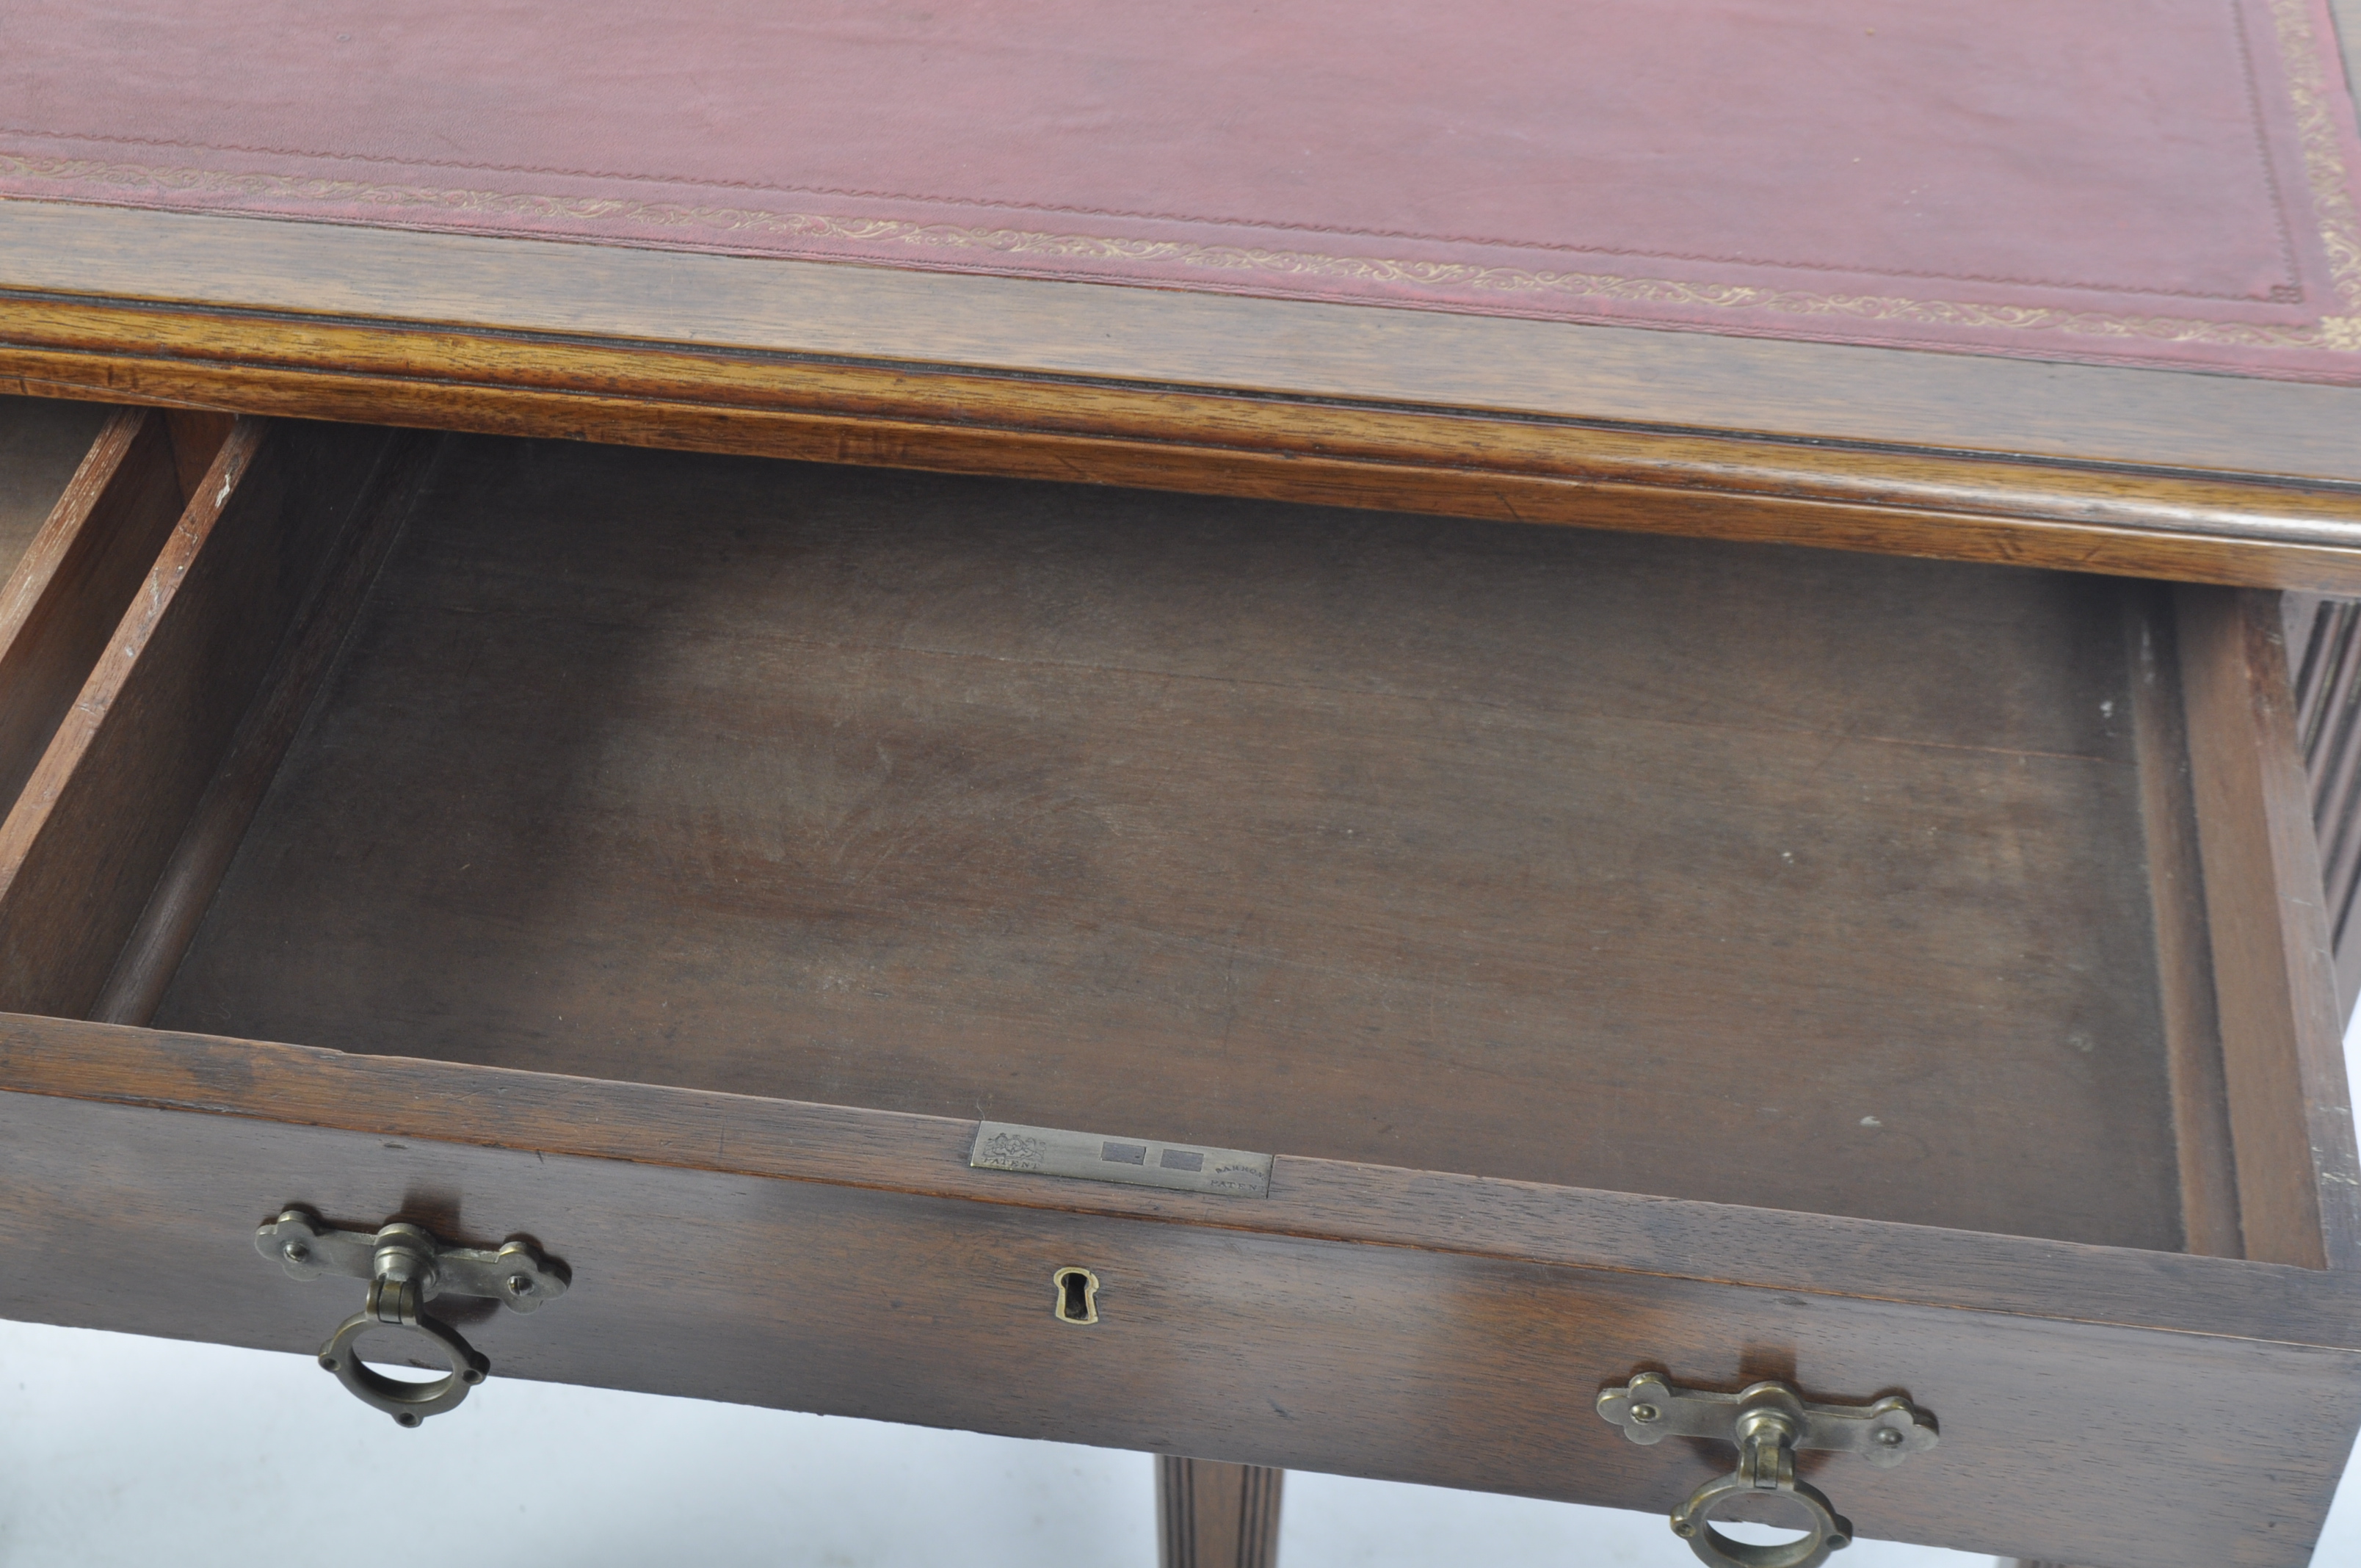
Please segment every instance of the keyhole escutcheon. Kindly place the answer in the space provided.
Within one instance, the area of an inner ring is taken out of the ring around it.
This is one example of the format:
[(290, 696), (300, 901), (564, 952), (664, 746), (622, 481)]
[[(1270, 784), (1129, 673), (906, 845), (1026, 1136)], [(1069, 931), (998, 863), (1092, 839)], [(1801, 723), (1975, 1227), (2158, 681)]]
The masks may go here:
[(1056, 1294), (1053, 1313), (1059, 1321), (1077, 1325), (1095, 1324), (1099, 1320), (1095, 1299), (1101, 1281), (1087, 1268), (1069, 1265), (1055, 1271), (1053, 1279)]

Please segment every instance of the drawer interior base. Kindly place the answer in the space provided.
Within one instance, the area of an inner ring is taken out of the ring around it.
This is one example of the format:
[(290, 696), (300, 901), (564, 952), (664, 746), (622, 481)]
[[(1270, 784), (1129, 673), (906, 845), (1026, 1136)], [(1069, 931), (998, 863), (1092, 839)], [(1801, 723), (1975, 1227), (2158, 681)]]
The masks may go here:
[(2142, 733), (2136, 663), (2157, 607), (2138, 586), (2034, 571), (1068, 487), (472, 439), (448, 447), (212, 900), (152, 1022), (214, 1034), (2156, 1249), (2185, 1239), (2166, 1034), (2178, 1001), (2160, 972), (2149, 767), (2170, 736)]

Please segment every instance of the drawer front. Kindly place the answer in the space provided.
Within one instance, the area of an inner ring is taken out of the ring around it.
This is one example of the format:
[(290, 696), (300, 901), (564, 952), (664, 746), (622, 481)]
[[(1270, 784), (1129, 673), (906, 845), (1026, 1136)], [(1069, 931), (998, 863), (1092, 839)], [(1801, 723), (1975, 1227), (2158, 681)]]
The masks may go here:
[[(1995, 1247), (1986, 1271), (2024, 1310), (1934, 1307), (1811, 1281), (1793, 1288), (1732, 1283), (1636, 1256), (1620, 1269), (1582, 1258), (1587, 1238), (1630, 1224), (1743, 1274), (1817, 1225), (1842, 1228), (1865, 1275), (1901, 1270), (1889, 1226), (1586, 1195), (1637, 1212), (1572, 1212), (1552, 1190), (1279, 1158), (1268, 1201), (1162, 1193), (966, 1168), (972, 1124), (418, 1064), (12, 1019), (0, 1102), (7, 1316), (311, 1354), (360, 1299), (354, 1281), (293, 1282), (254, 1252), (253, 1227), (294, 1202), (356, 1228), (402, 1217), (470, 1244), (528, 1234), (572, 1269), (573, 1288), (529, 1317), (452, 1298), (453, 1318), (503, 1376), (533, 1377), (1663, 1511), (1732, 1462), (1718, 1443), (1631, 1444), (1590, 1409), (1598, 1388), (1652, 1366), (1708, 1388), (1778, 1376), (1827, 1400), (1904, 1391), (1941, 1422), (1940, 1446), (1892, 1470), (1808, 1454), (1802, 1468), (1868, 1536), (2118, 1568), (2303, 1563), (2361, 1411), (2361, 1357), (2262, 1336), (2320, 1320), (2314, 1272), (1962, 1237)], [(2143, 1272), (2208, 1315), (2235, 1294), (2279, 1299), (2233, 1334), (2164, 1332), (2038, 1316), (2042, 1275), (2089, 1292)], [(1074, 1266), (1099, 1277), (1097, 1324), (1058, 1322), (1052, 1274)], [(23, 1091), (70, 1077), (85, 1097), (170, 1084), (181, 1110)], [(479, 1136), (510, 1126), (513, 1148), (420, 1138), (438, 1119)], [(561, 1152), (578, 1144), (606, 1129), (631, 1157)], [(1901, 1244), (1937, 1255), (1949, 1237), (1924, 1232)]]

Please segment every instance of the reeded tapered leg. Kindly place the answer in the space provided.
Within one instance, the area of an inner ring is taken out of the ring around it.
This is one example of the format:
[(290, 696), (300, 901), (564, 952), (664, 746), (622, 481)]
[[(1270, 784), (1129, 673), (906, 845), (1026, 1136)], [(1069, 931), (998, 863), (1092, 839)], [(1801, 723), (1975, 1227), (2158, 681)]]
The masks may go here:
[(1158, 1477), (1160, 1568), (1274, 1568), (1284, 1470), (1184, 1458), (1159, 1457)]

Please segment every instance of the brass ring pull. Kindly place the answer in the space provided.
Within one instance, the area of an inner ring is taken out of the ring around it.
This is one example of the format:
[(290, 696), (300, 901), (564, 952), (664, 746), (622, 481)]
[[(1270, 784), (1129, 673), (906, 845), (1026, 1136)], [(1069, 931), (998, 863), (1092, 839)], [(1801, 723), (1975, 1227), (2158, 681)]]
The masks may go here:
[[(395, 1221), (371, 1233), (332, 1228), (308, 1210), (289, 1208), (257, 1229), (257, 1252), (299, 1281), (340, 1275), (369, 1282), (364, 1310), (342, 1322), (318, 1354), (318, 1362), (358, 1398), (409, 1429), (457, 1407), (490, 1370), (490, 1363), (448, 1324), (424, 1313), (424, 1304), (443, 1294), (494, 1299), (511, 1311), (529, 1314), (567, 1291), (571, 1275), (563, 1263), (548, 1258), (527, 1238), (514, 1236), (496, 1248), (448, 1246), (416, 1223)], [(418, 1383), (389, 1377), (364, 1364), (357, 1343), (364, 1333), (378, 1328), (402, 1329), (429, 1342), (450, 1370), (442, 1378)]]
[[(425, 1417), (454, 1410), (489, 1372), (489, 1362), (450, 1326), (418, 1310), (415, 1282), (373, 1281), (365, 1308), (343, 1322), (321, 1351), (318, 1359), (357, 1399), (389, 1414), (404, 1428), (416, 1428)], [(365, 1365), (357, 1343), (367, 1331), (388, 1327), (404, 1329), (434, 1344), (450, 1368), (443, 1377), (421, 1383), (390, 1378)]]
[(1813, 1520), (1809, 1534), (1795, 1541), (1765, 1544), (1737, 1541), (1713, 1529), (1708, 1519), (1716, 1507), (1754, 1489), (1735, 1475), (1707, 1483), (1673, 1514), (1674, 1531), (1686, 1539), (1699, 1560), (1717, 1568), (1817, 1568), (1835, 1552), (1850, 1544), (1850, 1522), (1833, 1512), (1825, 1495), (1808, 1483), (1798, 1482), (1782, 1490), (1806, 1507)]
[[(1661, 1373), (1645, 1372), (1598, 1394), (1598, 1412), (1636, 1443), (1649, 1446), (1669, 1436), (1719, 1439), (1739, 1446), (1737, 1469), (1700, 1486), (1671, 1514), (1671, 1527), (1710, 1568), (1816, 1568), (1852, 1541), (1852, 1526), (1817, 1488), (1796, 1477), (1794, 1456), (1797, 1449), (1857, 1453), (1875, 1467), (1887, 1468), (1936, 1445), (1938, 1436), (1933, 1418), (1900, 1396), (1887, 1396), (1862, 1407), (1807, 1403), (1784, 1382), (1758, 1381), (1734, 1395), (1675, 1387)], [(1809, 1520), (1802, 1539), (1778, 1543), (1741, 1542), (1712, 1528), (1713, 1515), (1745, 1499), (1785, 1498)]]
[[(1737, 1471), (1702, 1485), (1671, 1516), (1672, 1530), (1689, 1543), (1697, 1558), (1715, 1568), (1817, 1568), (1835, 1552), (1851, 1543), (1851, 1522), (1836, 1513), (1823, 1492), (1795, 1476), (1792, 1445), (1803, 1424), (1800, 1402), (1784, 1385), (1760, 1383), (1742, 1393), (1734, 1431), (1741, 1442)], [(1799, 1504), (1811, 1521), (1806, 1534), (1797, 1541), (1777, 1543), (1742, 1543), (1715, 1530), (1710, 1521), (1718, 1508), (1767, 1492)]]

